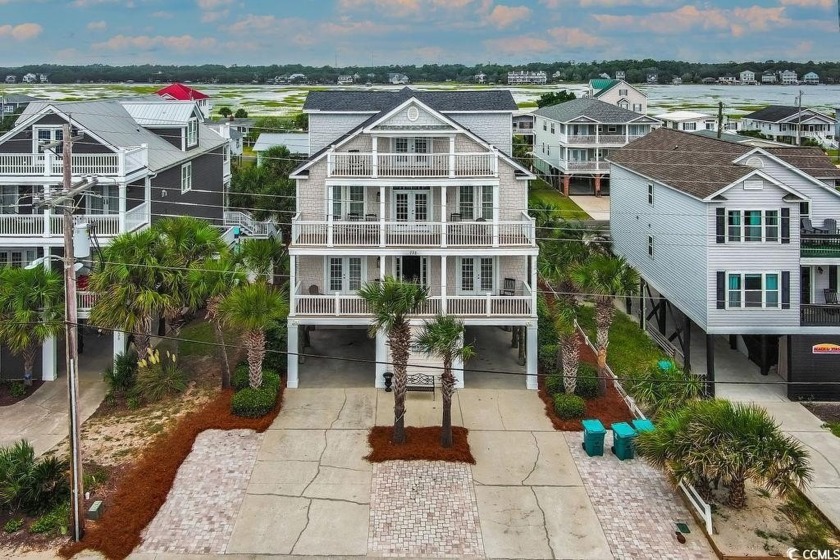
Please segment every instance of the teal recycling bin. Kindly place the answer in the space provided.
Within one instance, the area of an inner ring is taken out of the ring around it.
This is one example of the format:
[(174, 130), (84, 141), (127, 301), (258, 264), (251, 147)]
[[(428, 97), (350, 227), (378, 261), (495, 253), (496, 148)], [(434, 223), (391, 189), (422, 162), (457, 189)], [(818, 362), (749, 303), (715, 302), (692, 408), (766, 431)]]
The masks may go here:
[(582, 420), (583, 430), (583, 439), (582, 446), (589, 457), (603, 455), (605, 435), (606, 431), (600, 420), (593, 419)]
[(626, 460), (634, 458), (633, 440), (638, 433), (626, 422), (619, 423), (613, 423), (611, 426), (613, 433), (613, 446), (610, 450), (621, 460)]
[(654, 431), (654, 426), (650, 420), (646, 419), (633, 419), (632, 424), (633, 428), (638, 432)]

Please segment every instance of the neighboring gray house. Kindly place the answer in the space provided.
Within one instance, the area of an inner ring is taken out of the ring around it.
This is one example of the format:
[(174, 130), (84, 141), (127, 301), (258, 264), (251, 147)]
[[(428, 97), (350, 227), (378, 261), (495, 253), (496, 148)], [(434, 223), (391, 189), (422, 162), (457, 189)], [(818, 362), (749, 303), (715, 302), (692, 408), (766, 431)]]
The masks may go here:
[(815, 141), (822, 145), (832, 145), (832, 129), (834, 122), (829, 116), (811, 109), (788, 106), (772, 105), (741, 117), (741, 131), (756, 131), (776, 141), (795, 144), (798, 130), (800, 138), (807, 138)]
[(304, 132), (291, 132), (289, 133), (261, 133), (258, 137), (253, 147), (253, 151), (257, 154), (257, 165), (262, 164), (262, 152), (277, 146), (285, 146), (289, 151), (292, 156), (301, 157), (299, 156), (309, 157), (309, 142), (308, 133)]
[[(297, 355), (307, 342), (324, 357), (339, 357), (348, 350), (334, 344), (331, 329), (369, 329), (372, 313), (357, 293), (363, 284), (392, 276), (428, 287), (428, 300), (411, 320), (415, 333), (425, 320), (439, 313), (455, 315), (465, 322), (467, 340), (492, 345), (502, 326), (527, 330), (527, 364), (521, 384), (536, 390), (536, 260), (538, 252), (533, 219), (528, 216), (528, 180), (534, 177), (510, 156), (512, 115), (518, 108), (509, 90), (455, 91), (422, 91), (405, 88), (399, 91), (311, 91), (304, 105), (310, 124), (311, 157), (290, 176), (297, 180), (297, 201), (289, 248), (291, 310), (288, 320), (288, 387), (305, 386), (309, 381), (305, 367), (299, 366)], [(380, 332), (372, 342), (361, 336), (351, 352), (367, 359), (351, 366), (367, 373), (375, 387), (384, 387), (390, 360), (385, 338)], [(420, 369), (416, 366), (441, 364), (414, 350), (409, 361), (409, 372), (438, 375), (440, 370)], [(459, 385), (464, 385), (463, 363), (454, 364)]]
[[(835, 380), (840, 363), (840, 307), (836, 302), (840, 264), (840, 235), (834, 222), (840, 214), (840, 172), (818, 148), (758, 148), (662, 128), (612, 154), (611, 227), (614, 252), (626, 258), (641, 275), (644, 295), (640, 315), (657, 338), (675, 340), (690, 369), (692, 329), (699, 328), (706, 337), (708, 381), (714, 381), (715, 336), (727, 336), (731, 346), (748, 353), (766, 375), (775, 364), (782, 378), (792, 382)], [(840, 386), (811, 386), (792, 384), (788, 386), (789, 398), (840, 398)], [(673, 326), (666, 327), (669, 310)]]
[[(187, 215), (203, 218), (221, 226), (232, 219), (238, 225), (238, 216), (224, 212), (224, 195), (230, 176), (230, 162), (227, 142), (203, 125), (201, 113), (193, 102), (142, 101), (124, 102), (110, 100), (83, 102), (32, 101), (24, 110), (13, 129), (0, 137), (0, 265), (23, 266), (44, 255), (61, 255), (63, 243), (60, 215), (33, 205), (33, 198), (62, 184), (63, 160), (43, 145), (62, 139), (62, 126), (68, 122), (75, 133), (85, 136), (73, 146), (72, 179), (75, 184), (85, 177), (95, 177), (98, 182), (78, 198), (75, 212), (77, 223), (87, 224), (88, 232), (99, 245), (108, 245), (114, 237), (122, 233), (142, 230), (161, 217)], [(55, 380), (58, 359), (55, 339), (44, 345), (39, 367), (42, 379)], [(79, 318), (87, 318), (95, 294), (80, 290), (78, 298)], [(0, 349), (0, 367), (13, 377), (17, 362)], [(114, 352), (125, 350), (125, 335), (114, 335)]]
[(513, 132), (513, 136), (522, 136), (530, 146), (533, 146), (535, 133), (534, 128), (535, 117), (532, 111), (518, 111), (513, 114), (512, 120)]
[(0, 93), (0, 117), (22, 111), (30, 102), (37, 101), (38, 99), (31, 96), (20, 94), (4, 94)]
[(581, 98), (535, 110), (534, 168), (559, 187), (561, 180), (563, 193), (568, 195), (572, 178), (580, 178), (590, 181), (589, 194), (601, 195), (603, 186), (606, 194), (609, 185), (602, 185), (602, 179), (609, 179), (610, 167), (606, 159), (610, 152), (646, 134), (661, 124), (658, 120), (594, 98)]

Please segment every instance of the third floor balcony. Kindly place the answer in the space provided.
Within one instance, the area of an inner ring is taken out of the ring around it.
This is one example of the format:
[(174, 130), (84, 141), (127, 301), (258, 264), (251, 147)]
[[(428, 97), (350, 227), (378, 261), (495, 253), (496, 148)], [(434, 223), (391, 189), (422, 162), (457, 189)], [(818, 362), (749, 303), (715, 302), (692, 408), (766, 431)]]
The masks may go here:
[(327, 154), (327, 177), (386, 178), (451, 178), (498, 177), (498, 153), (494, 151), (484, 152), (411, 153), (354, 152), (331, 152)]

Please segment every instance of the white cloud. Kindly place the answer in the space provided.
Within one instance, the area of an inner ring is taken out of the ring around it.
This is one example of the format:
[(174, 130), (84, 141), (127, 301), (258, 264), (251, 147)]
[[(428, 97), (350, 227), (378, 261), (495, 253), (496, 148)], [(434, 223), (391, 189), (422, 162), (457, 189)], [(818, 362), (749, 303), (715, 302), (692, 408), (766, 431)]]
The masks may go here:
[(25, 23), (14, 26), (8, 24), (0, 26), (0, 38), (5, 37), (10, 37), (18, 41), (25, 41), (39, 36), (43, 32), (43, 27), (36, 23)]
[(204, 50), (213, 48), (217, 46), (217, 40), (211, 37), (194, 37), (190, 35), (172, 36), (159, 36), (142, 35), (136, 36), (116, 35), (103, 42), (93, 44), (93, 49), (120, 50), (146, 50), (169, 49), (181, 51), (194, 50)]
[(104, 30), (107, 28), (107, 24), (103, 19), (98, 21), (92, 21), (87, 24), (86, 28), (93, 31), (98, 30)]

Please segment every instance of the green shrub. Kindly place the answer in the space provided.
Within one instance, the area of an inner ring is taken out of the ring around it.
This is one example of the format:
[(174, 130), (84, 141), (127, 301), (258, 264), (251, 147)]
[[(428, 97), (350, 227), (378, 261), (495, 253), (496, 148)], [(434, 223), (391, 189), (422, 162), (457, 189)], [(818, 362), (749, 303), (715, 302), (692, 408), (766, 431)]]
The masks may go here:
[(263, 379), (262, 388), (267, 388), (271, 389), (276, 393), (280, 392), (279, 391), (281, 380), (280, 375), (274, 371), (269, 369), (263, 369)]
[(124, 395), (131, 391), (134, 387), (136, 382), (138, 367), (137, 354), (132, 351), (118, 354), (114, 359), (114, 363), (105, 370), (103, 376), (108, 388), (110, 394), (119, 395)]
[(598, 397), (599, 385), (597, 375), (597, 367), (587, 363), (580, 363), (579, 365), (575, 391), (575, 394), (585, 399)]
[(63, 502), (52, 509), (48, 512), (37, 519), (30, 525), (29, 530), (31, 534), (43, 534), (66, 535), (68, 531), (70, 509), (69, 502)]
[(13, 519), (8, 520), (4, 525), (3, 530), (7, 533), (13, 533), (19, 531), (23, 526), (24, 522), (22, 518)]
[(558, 348), (556, 343), (539, 346), (538, 364), (544, 371), (551, 372), (557, 371), (557, 356)]
[(637, 401), (641, 403), (655, 416), (660, 410), (675, 410), (689, 401), (699, 398), (702, 393), (702, 384), (699, 377), (675, 367), (664, 370), (657, 365), (650, 367), (647, 371), (629, 376), (622, 382), (625, 388)]
[(557, 343), (557, 332), (553, 320), (551, 319), (547, 303), (544, 295), (540, 294), (537, 299), (538, 333), (538, 347), (542, 347), (545, 345)]
[(70, 494), (67, 474), (67, 465), (64, 461), (54, 457), (48, 457), (36, 460), (33, 447), (26, 440), (21, 440), (13, 446), (0, 448), (0, 505), (14, 511), (21, 510), (29, 514), (35, 514), (50, 508)]
[(231, 410), (234, 415), (242, 417), (255, 418), (264, 416), (272, 410), (275, 404), (278, 392), (271, 387), (264, 386), (256, 389), (247, 387), (237, 392), (233, 397), (231, 404)]
[(250, 383), (249, 378), (249, 367), (246, 361), (237, 365), (232, 373), (231, 384), (232, 388), (237, 392), (245, 388), (249, 387)]
[(572, 395), (561, 393), (554, 396), (554, 406), (555, 412), (561, 419), (569, 419), (580, 418), (584, 416), (586, 411), (586, 405), (584, 399), (576, 395)]
[(10, 395), (15, 398), (23, 398), (26, 394), (26, 389), (25, 384), (19, 381), (14, 381), (10, 383)]
[(554, 395), (559, 394), (565, 392), (564, 379), (562, 374), (552, 374), (547, 377), (545, 383), (545, 388), (546, 392), (550, 395)]
[(135, 385), (135, 396), (139, 396), (149, 402), (156, 402), (167, 396), (182, 392), (186, 389), (187, 383), (183, 371), (178, 367), (176, 357), (167, 350), (165, 357), (161, 358), (159, 351), (154, 349), (147, 359), (140, 360)]
[(287, 323), (283, 321), (266, 331), (266, 354), (263, 363), (263, 367), (280, 373), (285, 373), (287, 369)]

